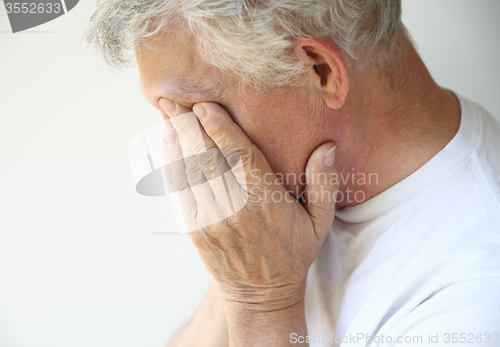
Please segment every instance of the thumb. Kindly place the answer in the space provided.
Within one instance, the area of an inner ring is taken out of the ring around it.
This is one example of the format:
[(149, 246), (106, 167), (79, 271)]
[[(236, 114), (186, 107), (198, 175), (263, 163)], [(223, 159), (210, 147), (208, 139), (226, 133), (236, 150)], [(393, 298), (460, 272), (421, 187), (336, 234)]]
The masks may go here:
[(304, 191), (304, 200), (302, 204), (309, 214), (316, 232), (321, 234), (328, 230), (334, 219), (337, 193), (339, 186), (339, 176), (335, 161), (335, 154), (336, 148), (335, 144), (331, 142), (327, 142), (318, 147), (311, 155), (307, 163), (305, 172), (306, 176), (306, 185)]

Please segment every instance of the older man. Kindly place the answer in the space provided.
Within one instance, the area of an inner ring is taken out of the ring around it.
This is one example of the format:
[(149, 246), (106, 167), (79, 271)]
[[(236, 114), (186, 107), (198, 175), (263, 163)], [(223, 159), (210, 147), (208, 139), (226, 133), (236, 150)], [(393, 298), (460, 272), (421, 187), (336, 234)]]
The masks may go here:
[(178, 192), (191, 237), (214, 280), (209, 293), (194, 317), (173, 336), (168, 346), (392, 345), (396, 343), (446, 345), (464, 343), (499, 344), (500, 322), (500, 125), (483, 108), (435, 84), (401, 24), (401, 5), (399, 0), (107, 0), (99, 3), (87, 37), (114, 64), (126, 62), (125, 49), (134, 46), (144, 94), (165, 118), (164, 147), (171, 181)]

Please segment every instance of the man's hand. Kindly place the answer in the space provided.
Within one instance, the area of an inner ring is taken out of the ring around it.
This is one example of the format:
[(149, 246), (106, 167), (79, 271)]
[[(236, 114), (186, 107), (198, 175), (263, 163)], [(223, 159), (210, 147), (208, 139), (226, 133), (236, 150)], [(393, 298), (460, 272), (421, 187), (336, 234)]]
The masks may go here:
[[(223, 108), (214, 103), (203, 103), (193, 106), (195, 111), (161, 98), (160, 105), (169, 116), (164, 133), (164, 151), (168, 177), (179, 197), (188, 231), (206, 266), (220, 286), (228, 321), (230, 341), (250, 342), (245, 327), (257, 328), (255, 319), (268, 320), (258, 327), (273, 328), (276, 333), (286, 333), (280, 339), (284, 346), (289, 333), (304, 333), (303, 302), (307, 272), (316, 257), (334, 219), (336, 194), (338, 187), (338, 174), (334, 164), (335, 152), (334, 143), (324, 143), (313, 152), (306, 166), (305, 175), (295, 178), (305, 183), (305, 189), (300, 202), (293, 198), (273, 172), (264, 156), (232, 119)], [(265, 334), (261, 331), (252, 333), (256, 335)]]

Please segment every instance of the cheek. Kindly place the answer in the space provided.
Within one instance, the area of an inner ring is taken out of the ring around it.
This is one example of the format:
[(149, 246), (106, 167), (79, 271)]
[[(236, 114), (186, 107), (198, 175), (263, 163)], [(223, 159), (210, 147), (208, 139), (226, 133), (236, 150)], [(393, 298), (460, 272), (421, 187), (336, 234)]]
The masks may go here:
[(312, 152), (323, 143), (329, 140), (330, 133), (322, 104), (312, 96), (307, 97), (306, 93), (283, 93), (270, 98), (256, 97), (242, 100), (238, 103), (234, 102), (226, 109), (233, 119), (242, 129), (250, 139), (261, 151), (278, 177), (282, 177), (286, 188), (291, 192), (293, 196), (298, 196), (302, 191), (302, 186), (299, 179), (304, 172), (308, 160)]
[(275, 173), (299, 173), (304, 171), (306, 162), (314, 149), (321, 143), (317, 144), (319, 137), (323, 127), (310, 103), (294, 101), (296, 102), (283, 102), (277, 105), (269, 103), (255, 103), (250, 106), (235, 109), (233, 119), (244, 131), (250, 139), (263, 153)]

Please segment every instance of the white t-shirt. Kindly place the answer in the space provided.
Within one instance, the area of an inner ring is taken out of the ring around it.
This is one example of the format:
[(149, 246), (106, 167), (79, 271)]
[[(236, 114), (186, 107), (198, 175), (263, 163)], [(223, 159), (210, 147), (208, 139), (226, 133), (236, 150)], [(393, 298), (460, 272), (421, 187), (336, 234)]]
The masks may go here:
[(459, 132), (445, 148), (412, 175), (373, 198), (361, 204), (338, 211), (332, 228), (315, 262), (309, 272), (306, 294), (306, 316), (310, 346), (411, 346), (442, 346), (471, 345), (500, 346), (500, 123), (480, 106), (460, 96), (462, 116)]

